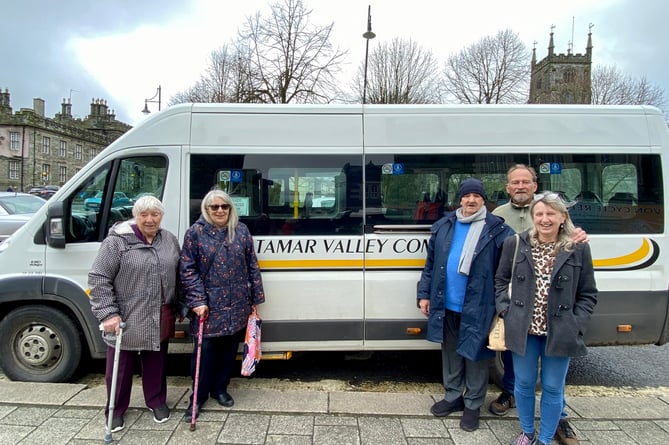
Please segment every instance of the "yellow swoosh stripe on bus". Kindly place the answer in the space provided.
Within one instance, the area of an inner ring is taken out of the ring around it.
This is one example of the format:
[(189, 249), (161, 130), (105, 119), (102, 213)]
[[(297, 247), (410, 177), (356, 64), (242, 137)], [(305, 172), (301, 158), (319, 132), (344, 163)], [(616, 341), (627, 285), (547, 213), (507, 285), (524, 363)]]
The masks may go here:
[[(259, 260), (259, 265), (262, 270), (268, 270), (279, 269), (283, 270), (290, 269), (346, 269), (379, 268), (424, 268), (425, 259), (369, 259), (365, 260), (359, 259), (350, 260), (342, 259), (317, 259), (313, 260), (301, 259), (299, 260)], [(638, 249), (628, 254), (611, 258), (593, 259), (593, 266), (597, 269), (607, 269), (614, 268), (619, 269), (632, 267), (633, 268), (646, 267), (653, 263), (659, 252), (652, 255), (653, 247), (647, 238), (643, 238), (641, 245)], [(644, 259), (649, 259), (651, 264), (637, 264)]]
[(645, 238), (643, 238), (641, 246), (635, 251), (631, 253), (617, 257), (600, 259), (593, 259), (593, 266), (596, 268), (601, 268), (621, 266), (629, 266), (642, 260), (648, 257), (651, 252), (651, 243)]

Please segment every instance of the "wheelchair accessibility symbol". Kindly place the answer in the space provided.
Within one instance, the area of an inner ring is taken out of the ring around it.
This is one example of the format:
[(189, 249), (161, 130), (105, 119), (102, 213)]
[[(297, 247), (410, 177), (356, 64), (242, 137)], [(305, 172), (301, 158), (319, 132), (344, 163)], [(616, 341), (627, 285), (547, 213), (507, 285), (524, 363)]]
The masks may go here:
[(551, 162), (553, 163), (544, 163), (539, 166), (539, 173), (542, 174), (561, 174), (561, 163), (555, 162)]
[(233, 183), (240, 183), (242, 180), (243, 175), (241, 170), (234, 170), (230, 171), (230, 181)]

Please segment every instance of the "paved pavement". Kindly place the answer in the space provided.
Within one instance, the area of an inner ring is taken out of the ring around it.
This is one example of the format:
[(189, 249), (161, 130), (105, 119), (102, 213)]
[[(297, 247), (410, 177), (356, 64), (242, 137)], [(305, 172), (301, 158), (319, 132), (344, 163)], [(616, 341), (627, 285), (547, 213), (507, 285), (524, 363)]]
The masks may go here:
[[(163, 424), (154, 423), (152, 415), (144, 406), (139, 380), (135, 382), (130, 410), (125, 415), (125, 430), (113, 434), (114, 443), (123, 444), (377, 444), (447, 444), (454, 445), (509, 444), (520, 429), (515, 410), (505, 417), (497, 417), (483, 411), (481, 426), (476, 432), (465, 432), (459, 428), (459, 412), (445, 418), (435, 418), (429, 412), (429, 407), (443, 396), (438, 385), (425, 385), (408, 392), (361, 392), (287, 382), (281, 387), (249, 379), (233, 379), (230, 390), (235, 400), (235, 407), (226, 409), (209, 400), (205, 405), (193, 433), (183, 419), (190, 390), (186, 381), (170, 382), (168, 392), (168, 404), (172, 410), (171, 420)], [(105, 436), (104, 414), (105, 390), (103, 386), (79, 384), (44, 384), (6, 381), (0, 381), (0, 444), (102, 444)], [(568, 387), (568, 402), (571, 421), (582, 444), (634, 444), (665, 445), (669, 443), (669, 388), (638, 390)], [(496, 395), (496, 389), (490, 388), (488, 402)]]

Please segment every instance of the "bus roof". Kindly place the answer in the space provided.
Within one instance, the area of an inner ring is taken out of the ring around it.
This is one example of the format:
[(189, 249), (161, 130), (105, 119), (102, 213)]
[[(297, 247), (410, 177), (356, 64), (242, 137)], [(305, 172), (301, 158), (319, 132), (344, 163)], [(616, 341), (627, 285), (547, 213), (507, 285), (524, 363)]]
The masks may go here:
[(613, 147), (645, 149), (669, 145), (667, 125), (660, 110), (649, 106), (537, 105), (333, 105), (284, 104), (280, 105), (254, 104), (180, 104), (166, 109), (148, 118), (110, 145), (109, 150), (138, 146), (180, 146), (203, 147), (226, 146), (249, 148), (253, 151), (300, 148), (314, 150), (343, 149), (360, 150), (362, 146), (371, 153), (389, 148), (433, 151), (448, 147), (454, 151), (471, 151), (472, 147), (485, 147), (489, 150), (531, 151), (535, 147), (558, 150), (594, 147)]

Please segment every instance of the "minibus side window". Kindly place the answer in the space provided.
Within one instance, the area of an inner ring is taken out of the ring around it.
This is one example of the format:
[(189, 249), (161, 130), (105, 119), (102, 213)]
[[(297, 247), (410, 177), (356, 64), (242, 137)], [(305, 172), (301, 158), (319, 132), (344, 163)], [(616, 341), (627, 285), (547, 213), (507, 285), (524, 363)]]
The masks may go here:
[(361, 195), (361, 171), (359, 158), (351, 155), (236, 155), (196, 154), (191, 156), (190, 191), (190, 212), (189, 219), (193, 224), (199, 217), (201, 200), (210, 189), (216, 188), (226, 191), (234, 203), (242, 222), (246, 224), (254, 235), (324, 235), (361, 233), (362, 202)]
[(459, 205), (457, 194), (460, 183), (470, 177), (477, 177), (483, 181), (488, 199), (486, 205), (489, 211), (509, 200), (505, 192), (506, 172), (511, 165), (528, 160), (521, 156), (486, 154), (471, 155), (449, 154), (390, 154), (388, 155), (368, 155), (366, 162), (366, 197), (367, 209), (365, 227), (365, 231), (374, 231), (376, 226), (396, 225), (415, 226), (427, 226), (435, 222), (447, 212), (457, 209)]
[(534, 166), (538, 173), (539, 181), (538, 190), (550, 190), (562, 193), (570, 205), (569, 211), (575, 225), (584, 229), (588, 234), (641, 234), (664, 233), (664, 210), (663, 181), (660, 156), (645, 154), (544, 154), (535, 156)]

